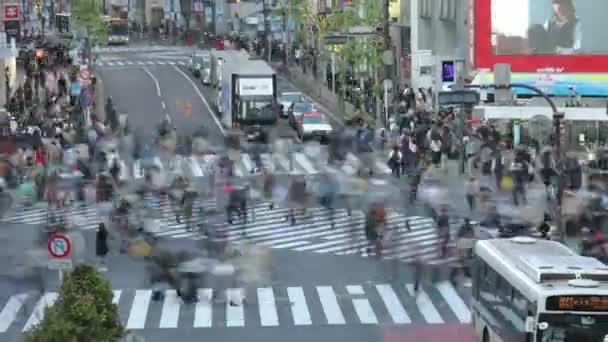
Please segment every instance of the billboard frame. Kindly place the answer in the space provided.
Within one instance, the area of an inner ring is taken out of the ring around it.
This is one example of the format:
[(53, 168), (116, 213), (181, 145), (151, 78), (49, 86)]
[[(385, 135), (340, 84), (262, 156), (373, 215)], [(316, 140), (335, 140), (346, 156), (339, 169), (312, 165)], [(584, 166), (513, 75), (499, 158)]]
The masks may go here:
[(493, 55), (491, 43), (491, 20), (492, 0), (470, 0), (473, 4), (475, 13), (474, 17), (474, 41), (469, 36), (470, 42), (474, 44), (475, 55), (473, 59), (473, 66), (477, 69), (487, 69), (491, 70), (495, 64), (510, 64), (513, 72), (535, 73), (539, 72), (544, 73), (548, 72), (557, 73), (608, 73), (608, 51), (603, 55)]

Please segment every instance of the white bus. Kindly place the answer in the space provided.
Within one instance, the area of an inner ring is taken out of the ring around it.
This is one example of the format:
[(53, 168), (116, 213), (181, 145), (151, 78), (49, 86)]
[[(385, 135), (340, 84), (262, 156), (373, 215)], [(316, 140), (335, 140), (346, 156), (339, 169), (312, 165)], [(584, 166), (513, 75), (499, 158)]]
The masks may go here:
[(473, 292), (471, 309), (474, 327), (479, 341), (490, 342), (608, 342), (608, 267), (595, 259), (578, 255), (559, 242), (533, 239), (524, 236), (511, 239), (480, 240), (475, 247), (475, 262), (473, 268)]

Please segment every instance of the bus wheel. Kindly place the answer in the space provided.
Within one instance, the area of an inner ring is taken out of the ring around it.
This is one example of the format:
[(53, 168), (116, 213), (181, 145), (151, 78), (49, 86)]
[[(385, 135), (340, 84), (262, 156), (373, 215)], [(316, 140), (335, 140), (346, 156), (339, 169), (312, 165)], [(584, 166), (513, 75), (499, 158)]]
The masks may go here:
[(490, 339), (489, 334), (487, 328), (484, 328), (482, 342), (490, 342)]

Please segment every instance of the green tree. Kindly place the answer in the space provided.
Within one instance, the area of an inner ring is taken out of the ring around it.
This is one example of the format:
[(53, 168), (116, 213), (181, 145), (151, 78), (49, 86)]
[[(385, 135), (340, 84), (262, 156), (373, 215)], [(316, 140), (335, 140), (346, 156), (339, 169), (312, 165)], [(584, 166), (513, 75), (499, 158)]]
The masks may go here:
[(125, 333), (118, 314), (117, 306), (112, 303), (113, 296), (109, 282), (101, 276), (93, 266), (87, 265), (79, 265), (66, 276), (58, 292), (58, 298), (54, 305), (45, 310), (44, 318), (25, 338), (25, 342), (51, 342), (55, 341), (70, 342), (114, 342), (119, 340)]
[(74, 19), (76, 26), (83, 28), (86, 30), (88, 36), (92, 43), (104, 43), (107, 39), (107, 24), (104, 20), (103, 14), (98, 2), (94, 0), (73, 0), (71, 2), (72, 18)]

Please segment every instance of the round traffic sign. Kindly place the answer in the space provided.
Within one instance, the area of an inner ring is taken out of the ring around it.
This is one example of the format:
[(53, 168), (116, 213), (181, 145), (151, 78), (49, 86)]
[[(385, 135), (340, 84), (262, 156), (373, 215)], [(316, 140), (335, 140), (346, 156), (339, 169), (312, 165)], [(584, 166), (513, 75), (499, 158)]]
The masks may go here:
[(89, 69), (85, 68), (83, 68), (82, 70), (81, 68), (79, 75), (81, 80), (85, 81), (89, 81), (90, 79), (90, 73)]
[(51, 255), (56, 258), (61, 258), (66, 257), (69, 255), (71, 248), (71, 244), (67, 236), (60, 234), (55, 234), (49, 238), (48, 246), (48, 250)]

